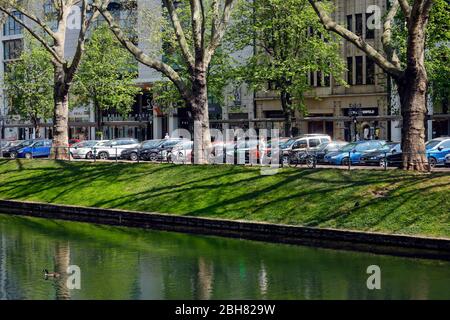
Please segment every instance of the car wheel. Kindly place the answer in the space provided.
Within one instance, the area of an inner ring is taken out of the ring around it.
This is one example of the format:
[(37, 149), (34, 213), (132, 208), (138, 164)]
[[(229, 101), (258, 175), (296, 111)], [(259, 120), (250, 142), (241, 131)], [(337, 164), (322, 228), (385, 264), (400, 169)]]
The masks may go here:
[(17, 153), (15, 152), (11, 152), (10, 155), (11, 160), (12, 159), (16, 159), (17, 157)]
[(32, 159), (32, 154), (30, 153), (25, 153), (24, 157), (26, 158), (24, 159)]
[(93, 156), (92, 152), (88, 152), (85, 157), (87, 159), (93, 159)]
[(109, 159), (109, 154), (106, 152), (100, 152), (98, 156), (100, 158), (98, 159), (105, 160)]
[(430, 167), (432, 167), (432, 168), (436, 166), (437, 165), (437, 161), (436, 158), (432, 157), (431, 157), (428, 159)]
[(351, 163), (348, 157), (346, 157), (342, 159), (341, 163), (342, 165), (346, 165), (348, 166), (350, 162), (351, 165)]
[(387, 167), (387, 160), (385, 158), (381, 158), (383, 159), (380, 159), (379, 164), (379, 166), (383, 168), (386, 167)]
[(151, 161), (157, 161), (158, 155), (157, 153), (152, 153), (148, 156), (148, 160)]
[(136, 152), (135, 154), (134, 152), (130, 154), (130, 160), (132, 161), (136, 161), (138, 160), (138, 156)]

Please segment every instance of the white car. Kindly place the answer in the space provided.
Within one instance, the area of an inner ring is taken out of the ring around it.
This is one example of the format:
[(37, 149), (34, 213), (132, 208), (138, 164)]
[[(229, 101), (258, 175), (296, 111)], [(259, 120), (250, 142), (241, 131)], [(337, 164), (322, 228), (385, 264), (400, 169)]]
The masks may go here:
[(93, 152), (92, 148), (93, 148), (100, 144), (108, 142), (110, 140), (91, 140), (87, 141), (83, 141), (75, 144), (71, 147), (70, 148), (70, 152), (73, 158), (76, 159), (92, 159), (93, 157)]
[(93, 152), (97, 158), (104, 160), (112, 158), (120, 158), (122, 151), (126, 149), (132, 148), (136, 148), (140, 146), (139, 142), (135, 139), (129, 138), (119, 138), (121, 139), (116, 139), (101, 143), (92, 148)]

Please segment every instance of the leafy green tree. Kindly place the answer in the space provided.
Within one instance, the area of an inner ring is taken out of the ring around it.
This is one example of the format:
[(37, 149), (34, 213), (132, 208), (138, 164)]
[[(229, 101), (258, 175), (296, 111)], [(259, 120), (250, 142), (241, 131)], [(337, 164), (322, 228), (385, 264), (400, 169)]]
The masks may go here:
[[(221, 45), (229, 23), (232, 10), (236, 0), (162, 0), (164, 14), (163, 19), (155, 17), (141, 23), (150, 31), (138, 40), (144, 43), (149, 41), (158, 44), (160, 40), (159, 33), (164, 27), (165, 20), (170, 20), (170, 25), (166, 30), (171, 31), (176, 42), (176, 53), (180, 53), (179, 64), (173, 65), (164, 59), (165, 55), (144, 52), (141, 46), (135, 45), (125, 33), (108, 9), (109, 0), (95, 0), (94, 5), (101, 13), (118, 39), (135, 57), (141, 63), (159, 72), (174, 84), (185, 104), (191, 108), (195, 128), (194, 141), (194, 158), (196, 163), (206, 163), (208, 159), (207, 154), (211, 146), (211, 139), (209, 127), (208, 98), (208, 74), (212, 60)], [(152, 29), (157, 35), (156, 39), (152, 39)], [(158, 4), (153, 11), (159, 11), (160, 6)], [(187, 15), (187, 19), (180, 16)], [(164, 54), (168, 52), (163, 50)]]
[(86, 44), (86, 50), (79, 69), (75, 77), (75, 82), (73, 91), (75, 104), (85, 106), (90, 104), (94, 107), (95, 113), (97, 130), (102, 132), (102, 111), (107, 110), (114, 110), (124, 115), (129, 112), (135, 101), (136, 95), (140, 93), (141, 89), (135, 83), (138, 73), (137, 68), (137, 64), (130, 53), (121, 45), (106, 25), (100, 25), (92, 34), (89, 38)]
[(40, 124), (44, 121), (52, 117), (54, 101), (53, 96), (53, 68), (51, 61), (50, 54), (37, 41), (30, 39), (27, 43), (27, 47), (21, 55), (19, 60), (8, 65), (8, 70), (5, 74), (4, 80), (5, 84), (6, 94), (10, 104), (10, 108), (13, 113), (17, 114), (31, 122), (35, 131), (35, 138), (41, 137), (40, 130)]
[[(427, 95), (430, 82), (430, 76), (426, 61), (426, 56), (430, 49), (434, 50), (428, 40), (433, 32), (433, 23), (429, 24), (436, 16), (433, 6), (438, 3), (443, 7), (448, 6), (448, 1), (430, 0), (393, 0), (389, 2), (388, 10), (383, 19), (382, 48), (377, 48), (357, 34), (337, 23), (326, 11), (324, 5), (327, 1), (308, 0), (315, 10), (325, 28), (332, 31), (362, 51), (390, 76), (397, 86), (400, 99), (402, 119), (402, 161), (404, 170), (425, 171), (429, 168), (425, 150), (425, 121), (427, 113)], [(404, 55), (399, 49), (395, 40), (395, 24), (401, 24), (404, 31)], [(436, 28), (443, 28), (443, 25), (434, 24)]]
[[(311, 88), (308, 75), (312, 72), (321, 72), (329, 80), (329, 75), (333, 75), (338, 82), (344, 70), (344, 66), (339, 54), (339, 43), (335, 41), (325, 29), (312, 8), (306, 0), (259, 0), (244, 3), (233, 27), (231, 35), (234, 39), (238, 49), (243, 49), (248, 46), (256, 45), (256, 52), (241, 69), (242, 73), (242, 79), (250, 83), (253, 88), (257, 90), (264, 88), (269, 81), (279, 93), (282, 108), (285, 118), (285, 135), (289, 137), (292, 133), (292, 119), (296, 109), (305, 111), (304, 100), (305, 95)], [(325, 84), (319, 79), (319, 86)]]

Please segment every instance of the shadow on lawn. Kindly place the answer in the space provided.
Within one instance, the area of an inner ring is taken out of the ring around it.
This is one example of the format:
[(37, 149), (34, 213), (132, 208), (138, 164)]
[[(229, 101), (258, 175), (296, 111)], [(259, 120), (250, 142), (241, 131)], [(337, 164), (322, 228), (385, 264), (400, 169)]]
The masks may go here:
[[(278, 208), (283, 212), (270, 218), (272, 222), (298, 223), (300, 217), (303, 225), (314, 226), (322, 225), (333, 220), (337, 226), (346, 224), (348, 215), (364, 215), (366, 210), (383, 205), (388, 206), (381, 215), (366, 225), (372, 228), (381, 223), (398, 208), (412, 199), (437, 188), (450, 188), (450, 183), (435, 183), (431, 180), (448, 176), (444, 173), (434, 173), (430, 175), (419, 175), (400, 171), (378, 172), (372, 171), (316, 170), (305, 169), (285, 170), (274, 176), (261, 176), (259, 170), (236, 166), (215, 166), (206, 168), (202, 166), (186, 166), (180, 172), (180, 166), (174, 165), (129, 164), (101, 163), (92, 164), (68, 162), (50, 162), (48, 166), (27, 167), (27, 163), (17, 159), (18, 171), (30, 173), (19, 178), (3, 179), (0, 184), (0, 191), (12, 199), (25, 199), (43, 197), (41, 201), (60, 203), (62, 197), (83, 192), (83, 188), (95, 182), (99, 183), (100, 188), (118, 182), (123, 188), (125, 182), (138, 184), (136, 191), (124, 190), (123, 194), (108, 195), (99, 189), (100, 201), (93, 194), (91, 200), (87, 201), (90, 206), (128, 209), (146, 211), (155, 211), (159, 209), (170, 208), (170, 203), (186, 202), (187, 211), (176, 209), (169, 212), (194, 216), (220, 216), (230, 212), (236, 219), (252, 219), (251, 215)], [(301, 212), (294, 206), (298, 200), (300, 208), (307, 208), (301, 202), (313, 201), (323, 196), (324, 201), (319, 211), (310, 219), (301, 217)], [(365, 194), (368, 189), (389, 186), (384, 198)], [(152, 185), (152, 175), (159, 179), (176, 175), (182, 174), (174, 179), (168, 179), (161, 185)], [(209, 198), (205, 201), (189, 205), (193, 197), (203, 194)], [(416, 214), (404, 222), (409, 224), (421, 218)], [(342, 192), (335, 201), (328, 200), (340, 192)], [(0, 167), (5, 164), (5, 160), (0, 160)], [(215, 191), (219, 191), (214, 202)]]

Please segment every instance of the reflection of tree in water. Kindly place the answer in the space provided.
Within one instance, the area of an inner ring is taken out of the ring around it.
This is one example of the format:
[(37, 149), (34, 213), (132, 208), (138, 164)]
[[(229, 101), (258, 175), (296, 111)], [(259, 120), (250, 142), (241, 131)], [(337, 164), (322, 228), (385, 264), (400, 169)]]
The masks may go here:
[(70, 264), (70, 246), (68, 241), (58, 241), (55, 245), (55, 254), (54, 256), (55, 272), (59, 274), (59, 278), (55, 279), (56, 300), (68, 300), (71, 298), (69, 289), (66, 284), (68, 278), (67, 269)]
[(198, 281), (197, 285), (198, 291), (198, 299), (207, 300), (211, 299), (211, 295), (213, 291), (214, 271), (214, 265), (212, 261), (207, 261), (202, 257), (198, 257)]

